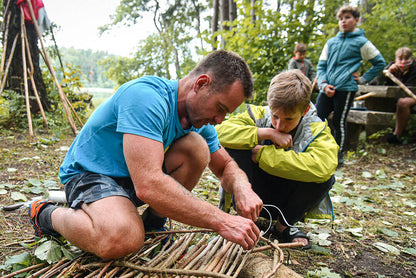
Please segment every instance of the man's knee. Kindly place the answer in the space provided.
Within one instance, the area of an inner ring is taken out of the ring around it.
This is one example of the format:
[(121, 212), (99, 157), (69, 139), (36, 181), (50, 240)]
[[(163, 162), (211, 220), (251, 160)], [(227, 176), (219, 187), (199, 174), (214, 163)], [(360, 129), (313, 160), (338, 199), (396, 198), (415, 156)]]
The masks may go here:
[(210, 154), (208, 146), (204, 138), (199, 134), (194, 132), (190, 132), (185, 136), (174, 142), (166, 154), (166, 165), (168, 168), (169, 164), (176, 163), (180, 163), (180, 164), (188, 162), (191, 163), (195, 167), (199, 165), (204, 168), (208, 165), (210, 158)]
[(131, 223), (124, 225), (114, 225), (110, 231), (104, 231), (100, 234), (97, 234), (98, 239), (97, 240), (96, 251), (96, 255), (104, 259), (113, 259), (122, 257), (134, 252), (138, 250), (143, 246), (144, 242), (144, 232), (143, 228), (139, 229), (132, 228)]

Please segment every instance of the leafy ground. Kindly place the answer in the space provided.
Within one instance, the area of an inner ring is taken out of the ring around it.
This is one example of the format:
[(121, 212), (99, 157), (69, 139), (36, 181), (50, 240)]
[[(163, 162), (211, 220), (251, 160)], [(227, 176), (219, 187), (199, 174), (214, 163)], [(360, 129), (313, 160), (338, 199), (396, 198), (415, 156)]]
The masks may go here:
[[(337, 182), (331, 193), (336, 218), (334, 222), (324, 222), (314, 221), (301, 224), (314, 243), (311, 250), (305, 251), (285, 249), (285, 264), (297, 272), (308, 277), (416, 277), (416, 193), (416, 143), (399, 146), (392, 146), (381, 143), (373, 143), (356, 152), (350, 152), (345, 167), (337, 172)], [(39, 136), (29, 142), (26, 134), (3, 132), (0, 139), (0, 207), (41, 195), (47, 190), (62, 189), (57, 177), (57, 171), (67, 149), (73, 140), (73, 135), (60, 140), (47, 136)], [(34, 237), (25, 208), (12, 211), (0, 211), (0, 266), (0, 274), (9, 273), (3, 264), (10, 263), (10, 257), (26, 252), (32, 255), (36, 247), (32, 245)], [(218, 199), (217, 191), (219, 184), (208, 170), (194, 192), (200, 197), (217, 205)]]

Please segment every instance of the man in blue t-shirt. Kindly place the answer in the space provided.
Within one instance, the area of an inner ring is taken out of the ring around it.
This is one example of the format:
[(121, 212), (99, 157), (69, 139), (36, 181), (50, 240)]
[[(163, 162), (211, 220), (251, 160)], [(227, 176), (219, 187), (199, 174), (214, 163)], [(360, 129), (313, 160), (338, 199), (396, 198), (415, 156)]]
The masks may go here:
[[(253, 88), (252, 75), (245, 61), (235, 53), (219, 50), (208, 55), (183, 79), (172, 81), (152, 76), (148, 76), (133, 80), (121, 86), (113, 96), (96, 109), (73, 142), (59, 170), (60, 179), (64, 185), (69, 208), (58, 207), (46, 200), (39, 200), (30, 205), (29, 214), (37, 235), (58, 233), (80, 248), (105, 259), (117, 258), (138, 250), (143, 246), (145, 230), (163, 229), (166, 217), (194, 226), (213, 229), (226, 239), (239, 244), (245, 249), (252, 249), (259, 236), (259, 231), (254, 223), (262, 208), (262, 201), (252, 190), (245, 174), (220, 145), (213, 125), (222, 122), (227, 113), (234, 111), (245, 99), (251, 96)], [(223, 189), (236, 196), (238, 216), (227, 214), (210, 204), (195, 197), (191, 192), (207, 166), (220, 178)], [(150, 205), (141, 218), (138, 212), (137, 207), (144, 204)]]

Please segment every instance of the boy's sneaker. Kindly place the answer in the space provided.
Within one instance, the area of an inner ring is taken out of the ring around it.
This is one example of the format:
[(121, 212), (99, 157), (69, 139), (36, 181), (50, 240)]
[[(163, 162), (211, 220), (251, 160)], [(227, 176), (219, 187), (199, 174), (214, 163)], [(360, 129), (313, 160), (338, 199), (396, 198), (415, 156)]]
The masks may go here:
[(399, 138), (398, 138), (396, 134), (395, 134), (392, 133), (388, 134), (387, 138), (387, 142), (391, 144), (401, 144), (401, 142)]
[(32, 202), (29, 206), (28, 212), (31, 224), (32, 224), (35, 231), (35, 235), (39, 237), (43, 236), (43, 233), (41, 232), (41, 228), (39, 224), (38, 219), (39, 214), (43, 211), (43, 209), (49, 205), (53, 205), (55, 204), (51, 201), (43, 199), (42, 199)]

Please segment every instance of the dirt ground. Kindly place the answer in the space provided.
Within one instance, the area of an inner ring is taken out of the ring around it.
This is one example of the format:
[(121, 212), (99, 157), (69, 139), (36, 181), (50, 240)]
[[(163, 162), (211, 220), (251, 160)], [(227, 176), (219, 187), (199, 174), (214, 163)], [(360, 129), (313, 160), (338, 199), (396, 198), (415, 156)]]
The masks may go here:
[[(416, 148), (416, 143), (397, 146), (388, 145), (381, 142), (370, 142), (355, 152), (349, 152), (344, 167), (336, 172), (337, 182), (331, 192), (335, 216), (335, 221), (310, 221), (301, 224), (302, 228), (311, 238), (313, 249), (305, 251), (285, 248), (285, 265), (306, 277), (416, 277)], [(26, 134), (3, 132), (0, 139), (0, 207), (18, 202), (19, 197), (16, 193), (22, 194), (29, 200), (33, 197), (42, 195), (46, 189), (53, 190), (62, 189), (57, 176), (59, 166), (74, 137), (70, 136), (61, 140), (48, 136), (38, 136), (29, 142)], [(20, 243), (33, 241), (33, 231), (27, 216), (27, 208), (10, 211), (0, 210), (0, 266), (11, 256), (24, 252), (34, 252), (35, 247), (26, 247)], [(197, 196), (215, 204), (218, 202), (218, 182), (208, 170), (194, 192)], [(0, 274), (6, 274), (0, 267)]]

